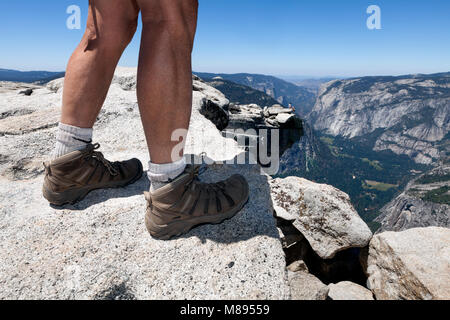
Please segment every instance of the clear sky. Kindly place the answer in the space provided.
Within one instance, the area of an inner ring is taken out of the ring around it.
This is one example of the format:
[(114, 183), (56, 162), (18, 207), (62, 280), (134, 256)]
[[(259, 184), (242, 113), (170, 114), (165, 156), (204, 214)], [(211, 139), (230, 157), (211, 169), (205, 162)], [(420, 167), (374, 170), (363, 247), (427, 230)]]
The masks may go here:
[[(389, 74), (428, 73), (450, 71), (450, 1), (446, 0), (341, 0), (200, 0), (200, 11), (198, 31), (193, 59), (195, 71), (232, 73), (243, 72), (279, 75), (332, 76), (351, 76)], [(67, 7), (74, 4), (81, 6), (83, 26), (87, 15), (87, 0), (2, 0), (0, 4), (0, 68), (27, 70), (64, 70), (68, 58), (82, 36), (83, 30), (70, 30), (66, 28)], [(369, 5), (378, 5), (381, 9), (382, 30), (369, 30), (365, 24), (369, 15), (365, 12)], [(137, 66), (140, 30), (121, 60), (120, 65)]]

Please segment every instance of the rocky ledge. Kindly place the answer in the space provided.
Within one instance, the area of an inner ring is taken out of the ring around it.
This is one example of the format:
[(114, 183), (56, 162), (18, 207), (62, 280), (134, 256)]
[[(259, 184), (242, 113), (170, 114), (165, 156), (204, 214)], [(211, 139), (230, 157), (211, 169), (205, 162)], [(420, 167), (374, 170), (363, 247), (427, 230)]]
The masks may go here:
[[(143, 223), (145, 203), (142, 193), (150, 187), (146, 177), (124, 189), (95, 191), (79, 204), (57, 208), (49, 206), (41, 196), (42, 171), (41, 164), (51, 151), (60, 110), (63, 79), (56, 80), (43, 87), (33, 87), (31, 94), (19, 94), (24, 87), (2, 84), (0, 104), (0, 231), (0, 299), (337, 299), (376, 299), (393, 298), (441, 299), (449, 297), (449, 229), (412, 229), (406, 235), (386, 233), (374, 237), (349, 203), (347, 195), (329, 186), (316, 184), (299, 178), (273, 179), (263, 173), (258, 165), (230, 165), (222, 162), (238, 157), (246, 150), (234, 140), (221, 133), (233, 120), (229, 103), (222, 93), (194, 77), (193, 112), (187, 146), (187, 154), (205, 156), (214, 163), (201, 179), (214, 180), (237, 172), (245, 175), (249, 180), (251, 192), (250, 202), (236, 217), (220, 225), (198, 227), (185, 236), (169, 241), (156, 241), (149, 236)], [(148, 158), (135, 95), (135, 69), (119, 68), (95, 128), (95, 140), (100, 143), (106, 156), (113, 161), (136, 156), (146, 164)], [(427, 242), (428, 255), (422, 254), (424, 249), (411, 245), (415, 236)], [(262, 110), (264, 119), (272, 117), (269, 110)], [(289, 113), (280, 109), (276, 115)], [(390, 285), (383, 285), (387, 278)]]

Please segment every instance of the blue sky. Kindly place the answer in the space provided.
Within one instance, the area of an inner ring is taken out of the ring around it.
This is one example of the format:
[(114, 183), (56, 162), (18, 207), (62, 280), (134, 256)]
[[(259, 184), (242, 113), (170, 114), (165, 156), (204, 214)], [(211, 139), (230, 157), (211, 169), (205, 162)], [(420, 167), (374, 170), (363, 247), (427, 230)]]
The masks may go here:
[[(355, 0), (279, 0), (200, 0), (200, 11), (198, 31), (193, 58), (194, 71), (231, 73), (242, 72), (271, 74), (275, 75), (324, 76), (350, 76), (387, 74), (428, 73), (450, 71), (450, 0), (375, 0), (371, 1)], [(87, 0), (16, 0), (12, 1), (0, 1), (0, 68), (27, 70), (64, 70), (68, 59), (81, 37), (83, 30), (70, 30), (66, 28), (67, 7), (74, 4), (81, 6), (83, 26), (87, 12)], [(381, 9), (382, 30), (369, 30), (366, 26), (367, 15), (366, 10), (369, 5), (378, 5)], [(120, 65), (136, 66), (139, 47), (140, 30), (121, 60)]]

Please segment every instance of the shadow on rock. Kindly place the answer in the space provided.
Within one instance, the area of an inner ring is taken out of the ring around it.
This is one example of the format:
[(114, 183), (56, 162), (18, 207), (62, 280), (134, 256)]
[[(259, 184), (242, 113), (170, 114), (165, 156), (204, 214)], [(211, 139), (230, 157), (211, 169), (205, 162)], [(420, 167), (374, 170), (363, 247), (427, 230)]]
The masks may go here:
[[(234, 217), (217, 225), (201, 225), (194, 228), (188, 233), (180, 238), (186, 238), (197, 237), (203, 243), (209, 240), (219, 243), (235, 243), (260, 236), (279, 239), (279, 235), (273, 215), (273, 209), (270, 194), (270, 187), (268, 181), (269, 177), (262, 173), (259, 165), (247, 164), (237, 164), (238, 156), (232, 160), (225, 161), (229, 164), (215, 162), (214, 164), (206, 165), (208, 169), (198, 178), (204, 182), (217, 182), (228, 178), (234, 174), (240, 174), (247, 178), (250, 188), (250, 198), (248, 202), (240, 212)], [(145, 210), (143, 192), (149, 190), (150, 185), (145, 173), (142, 178), (134, 184), (125, 188), (98, 190), (91, 192), (84, 200), (74, 205), (68, 205), (61, 207), (54, 207), (54, 209), (80, 211), (86, 210), (98, 204), (103, 203), (111, 199), (126, 198), (142, 195), (142, 199), (136, 205), (142, 206), (142, 216)], [(213, 163), (214, 161), (206, 156), (202, 158), (188, 154), (187, 159), (188, 163), (193, 163), (198, 164), (203, 162), (205, 164)], [(176, 237), (171, 240), (181, 239)]]
[[(208, 170), (200, 176), (200, 180), (207, 182), (216, 182), (227, 178), (234, 174), (240, 174), (247, 178), (250, 188), (250, 197), (248, 202), (240, 212), (234, 217), (217, 225), (201, 225), (194, 228), (188, 233), (180, 238), (185, 238), (197, 237), (203, 244), (208, 240), (218, 243), (223, 243), (227, 244), (240, 242), (259, 236), (279, 239), (279, 234), (276, 227), (270, 195), (270, 187), (268, 181), (269, 177), (261, 173), (261, 169), (259, 165), (245, 164), (236, 164), (238, 157), (226, 163), (236, 163), (230, 164), (216, 163), (208, 166)], [(196, 156), (189, 155), (188, 160), (199, 163), (202, 161)], [(205, 156), (204, 162), (209, 163), (214, 162)]]

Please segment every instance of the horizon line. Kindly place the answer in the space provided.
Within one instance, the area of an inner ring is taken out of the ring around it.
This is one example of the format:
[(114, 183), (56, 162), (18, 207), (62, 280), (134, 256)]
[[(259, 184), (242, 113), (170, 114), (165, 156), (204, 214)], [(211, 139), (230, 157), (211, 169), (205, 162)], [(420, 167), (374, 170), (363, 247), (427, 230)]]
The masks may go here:
[[(334, 79), (345, 79), (367, 77), (400, 77), (404, 76), (425, 75), (441, 74), (446, 73), (450, 73), (450, 71), (433, 72), (427, 73), (420, 72), (402, 73), (385, 74), (345, 75), (322, 75), (320, 76), (296, 74), (272, 74), (261, 72), (262, 73), (254, 72), (221, 72), (201, 71), (197, 71), (193, 70), (192, 73), (199, 73), (220, 74), (227, 75), (246, 74), (255, 75), (270, 76), (283, 79), (291, 78), (291, 80), (317, 80), (333, 78)], [(20, 70), (22, 69), (12, 69), (4, 67), (0, 67), (0, 70), (11, 71), (25, 73), (38, 72), (61, 73), (65, 73), (65, 70), (53, 71), (42, 69)], [(137, 66), (122, 66), (118, 65), (117, 67), (130, 68), (137, 68)]]

